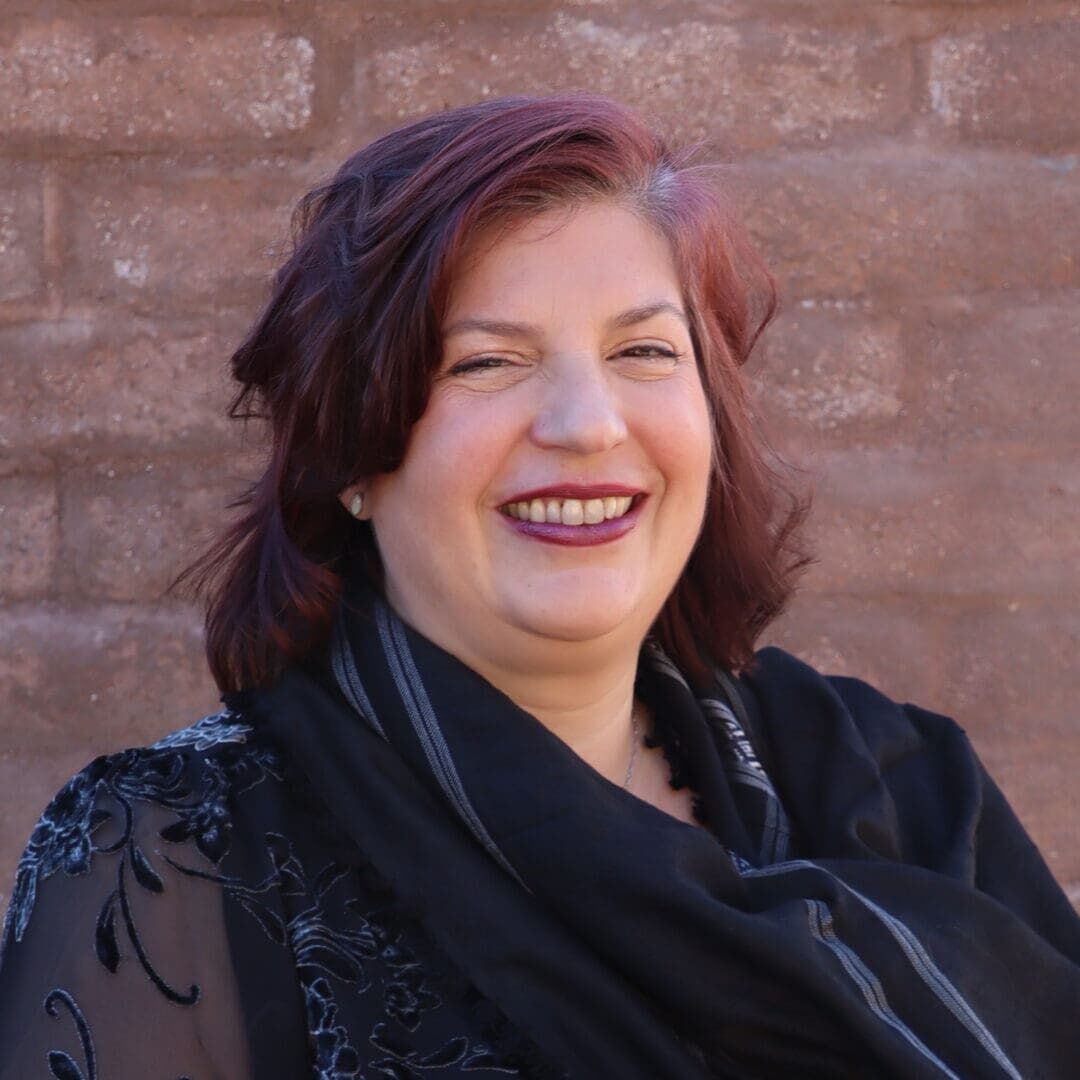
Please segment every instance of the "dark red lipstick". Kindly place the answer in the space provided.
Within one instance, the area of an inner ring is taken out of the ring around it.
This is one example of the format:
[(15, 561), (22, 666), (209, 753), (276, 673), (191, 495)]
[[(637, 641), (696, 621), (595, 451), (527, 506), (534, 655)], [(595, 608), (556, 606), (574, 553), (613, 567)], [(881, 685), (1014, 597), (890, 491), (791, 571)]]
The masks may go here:
[[(611, 542), (624, 536), (634, 528), (640, 516), (641, 507), (647, 497), (640, 489), (617, 484), (594, 484), (586, 485), (560, 484), (533, 489), (519, 494), (502, 505), (500, 515), (509, 527), (522, 536), (561, 546), (592, 546)], [(583, 502), (609, 498), (631, 499), (629, 508), (619, 516), (588, 524), (570, 525), (545, 521), (539, 522), (520, 519), (507, 508), (519, 504), (556, 499), (562, 501), (571, 499)]]

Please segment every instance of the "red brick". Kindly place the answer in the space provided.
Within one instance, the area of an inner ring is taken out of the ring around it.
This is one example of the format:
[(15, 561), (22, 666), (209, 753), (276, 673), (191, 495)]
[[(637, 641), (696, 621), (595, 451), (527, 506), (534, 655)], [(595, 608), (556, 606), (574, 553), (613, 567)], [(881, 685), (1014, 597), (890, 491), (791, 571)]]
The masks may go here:
[(1080, 472), (1063, 470), (1059, 462), (993, 460), (951, 465), (932, 458), (920, 463), (907, 452), (861, 451), (824, 454), (811, 531), (820, 560), (808, 576), (807, 586), (815, 590), (962, 596), (1001, 596), (1004, 602), (1024, 602), (1028, 596), (1057, 596), (1074, 588), (1080, 545)]
[(85, 169), (72, 176), (67, 200), (69, 223), (66, 296), (93, 302), (116, 300), (156, 316), (175, 310), (213, 311), (243, 306), (252, 310), (268, 293), (270, 281), (286, 250), (289, 212), (310, 185), (287, 170), (280, 161), (259, 159), (228, 175), (208, 171), (154, 170), (153, 166), (123, 169), (107, 166)]
[(1080, 753), (1080, 731), (1076, 723), (1076, 703), (1080, 698), (1080, 670), (1075, 662), (1080, 649), (1080, 615), (1066, 589), (1046, 604), (1027, 599), (999, 602), (979, 610), (954, 614), (947, 625), (946, 650), (953, 657), (944, 691), (944, 706), (987, 739), (1024, 740), (1038, 733), (1040, 738), (1075, 742)]
[(769, 644), (785, 648), (824, 674), (853, 676), (869, 683), (897, 701), (912, 701), (931, 709), (940, 698), (941, 669), (939, 619), (916, 598), (890, 598), (817, 595), (804, 591), (797, 594), (786, 613), (766, 630), (758, 646)]
[(957, 615), (948, 623), (945, 643), (951, 662), (943, 693), (944, 704), (966, 728), (985, 763), (1005, 791), (1062, 881), (1080, 882), (1080, 789), (1075, 780), (1080, 771), (1080, 734), (1076, 722), (1076, 703), (1080, 696), (1080, 673), (1075, 662), (1080, 648), (1080, 616), (1066, 598), (1065, 606), (1043, 607), (1024, 603), (1012, 610), (1006, 605)]
[(1080, 187), (1068, 176), (1043, 163), (974, 152), (958, 158), (903, 146), (854, 155), (791, 156), (740, 166), (729, 174), (751, 227), (788, 298), (864, 298), (885, 309), (907, 298), (1080, 285)]
[(929, 108), (947, 127), (970, 139), (1023, 145), (1049, 152), (1063, 152), (1080, 144), (1080, 114), (1076, 108), (1078, 64), (1080, 53), (1080, 19), (1022, 26), (943, 37), (931, 43), (927, 64)]
[(69, 752), (76, 743), (95, 753), (143, 744), (214, 709), (217, 696), (203, 656), (200, 617), (185, 608), (154, 610), (120, 606), (83, 609), (25, 605), (0, 612), (0, 697), (6, 704), (0, 715), (0, 756), (14, 752), (39, 756)]
[(188, 447), (228, 447), (234, 445), (237, 425), (226, 420), (225, 412), (232, 390), (227, 381), (228, 359), (241, 334), (240, 319), (202, 320), (213, 328), (125, 319), (121, 327), (74, 318), (54, 323), (32, 323), (0, 329), (0, 449), (8, 453), (85, 453), (104, 450), (149, 451)]
[(40, 293), (44, 286), (44, 226), (41, 170), (29, 164), (6, 162), (0, 165), (0, 302), (31, 299)]
[(0, 479), (0, 596), (3, 600), (26, 599), (46, 593), (52, 582), (58, 548), (57, 502), (54, 478), (49, 475), (11, 476)]
[(148, 142), (207, 141), (242, 138), (263, 139), (300, 132), (310, 121), (314, 88), (314, 49), (306, 37), (288, 33), (273, 21), (251, 18), (194, 19), (147, 17), (113, 21), (49, 19), (21, 20), (9, 25), (0, 38), (0, 134), (6, 139), (62, 137), (143, 148)]
[(1035, 717), (1028, 739), (987, 744), (974, 735), (975, 746), (989, 771), (1004, 793), (1058, 880), (1064, 885), (1073, 885), (1071, 898), (1076, 905), (1080, 899), (1075, 887), (1080, 881), (1080, 790), (1075, 782), (1080, 770), (1080, 747), (1053, 736), (1045, 737), (1040, 734), (1039, 720)]
[(1062, 297), (1032, 298), (1007, 305), (984, 298), (937, 306), (923, 319), (911, 319), (907, 333), (911, 397), (910, 422), (921, 446), (941, 448), (993, 441), (996, 446), (1020, 453), (1055, 447), (1076, 467), (1075, 452), (1080, 443), (1080, 318), (1080, 293), (1067, 293)]
[(225, 477), (219, 460), (197, 460), (123, 466), (104, 463), (67, 472), (61, 479), (63, 519), (60, 591), (66, 597), (154, 602), (161, 600), (171, 580), (197, 554), (226, 519), (226, 503), (242, 489), (239, 480)]
[(807, 301), (783, 311), (769, 327), (761, 341), (761, 358), (752, 368), (756, 396), (776, 425), (794, 437), (827, 437), (841, 442), (896, 430), (904, 407), (905, 359), (901, 344), (901, 324), (899, 319)]
[(641, 5), (633, 12), (563, 11), (551, 16), (526, 14), (440, 23), (385, 36), (371, 60), (369, 97), (385, 120), (392, 121), (491, 96), (583, 89), (609, 94), (645, 110), (678, 139), (704, 139), (731, 149), (815, 143), (852, 131), (889, 129), (905, 115), (910, 97), (911, 59), (903, 44), (869, 29), (821, 28), (776, 20), (731, 22), (720, 14), (692, 20)]

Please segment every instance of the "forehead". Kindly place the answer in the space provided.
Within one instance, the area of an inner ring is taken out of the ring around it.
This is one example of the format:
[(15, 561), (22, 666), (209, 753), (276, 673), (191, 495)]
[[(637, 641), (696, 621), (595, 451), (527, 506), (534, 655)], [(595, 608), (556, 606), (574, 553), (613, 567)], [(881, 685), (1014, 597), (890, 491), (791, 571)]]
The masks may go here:
[(556, 305), (558, 310), (631, 306), (645, 298), (680, 303), (681, 289), (671, 248), (665, 237), (642, 217), (618, 203), (604, 202), (551, 209), (522, 221), (490, 226), (468, 247), (451, 282), (446, 322), (479, 313), (508, 315), (506, 308), (528, 310), (535, 313)]

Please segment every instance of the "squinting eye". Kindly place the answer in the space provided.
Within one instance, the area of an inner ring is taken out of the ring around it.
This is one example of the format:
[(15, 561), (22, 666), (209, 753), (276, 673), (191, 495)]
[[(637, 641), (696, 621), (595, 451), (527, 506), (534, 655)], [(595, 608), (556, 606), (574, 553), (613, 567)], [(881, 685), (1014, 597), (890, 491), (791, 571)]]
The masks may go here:
[(650, 357), (671, 360), (676, 360), (681, 359), (681, 354), (671, 350), (659, 346), (647, 345), (633, 346), (617, 354), (621, 356)]
[(480, 356), (459, 362), (449, 369), (448, 374), (452, 375), (465, 374), (473, 371), (497, 368), (512, 363), (505, 358), (496, 356)]

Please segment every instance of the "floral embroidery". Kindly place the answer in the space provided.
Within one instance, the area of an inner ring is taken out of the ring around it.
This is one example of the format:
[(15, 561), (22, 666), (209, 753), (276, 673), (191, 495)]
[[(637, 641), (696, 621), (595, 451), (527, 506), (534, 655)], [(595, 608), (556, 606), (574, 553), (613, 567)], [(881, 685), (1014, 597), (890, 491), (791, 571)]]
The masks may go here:
[[(327, 836), (340, 835), (316, 795), (291, 773), (275, 750), (228, 708), (150, 746), (96, 759), (63, 787), (44, 812), (20, 862), (4, 928), (4, 950), (22, 940), (31, 924), (39, 883), (61, 870), (71, 878), (88, 874), (95, 857), (115, 856), (115, 876), (98, 912), (91, 945), (103, 970), (114, 974), (129, 947), (156, 990), (176, 1005), (193, 1006), (203, 997), (199, 985), (173, 986), (155, 966), (152, 945), (139, 934), (136, 893), (163, 894), (169, 870), (216, 885), (254, 920), (274, 946), (289, 949), (302, 995), (314, 1080), (421, 1080), (426, 1076), (471, 1073), (523, 1075), (553, 1075), (538, 1059), (536, 1072), (526, 1063), (534, 1052), (500, 1016), (500, 1024), (475, 1023), (476, 992), (456, 973), (450, 981), (463, 1009), (459, 1022), (497, 1036), (478, 1040), (437, 1027), (421, 1036), (424, 1017), (443, 1007), (447, 991), (432, 974), (433, 967), (443, 978), (446, 962), (358, 851), (359, 866), (328, 858), (319, 872), (308, 872), (288, 837), (272, 830), (264, 834), (265, 875), (253, 884), (218, 869), (231, 849), (235, 798), (269, 777), (288, 783), (305, 814), (320, 806), (319, 829)], [(45, 1013), (57, 1020), (65, 1010), (75, 1023), (82, 1049), (82, 1064), (62, 1050), (48, 1051), (47, 1060), (54, 1080), (96, 1080), (96, 1050), (88, 1023), (70, 991), (55, 987), (44, 999)], [(136, 837), (137, 805), (150, 803), (169, 812), (157, 835), (171, 845), (191, 844), (207, 862), (190, 866), (175, 853), (145, 850)], [(366, 996), (366, 1043), (356, 1042), (356, 999)]]
[(98, 758), (68, 782), (52, 800), (34, 830), (18, 866), (12, 897), (5, 920), (5, 941), (12, 932), (16, 941), (21, 940), (34, 907), (38, 880), (49, 876), (62, 868), (70, 876), (85, 874), (89, 870), (93, 835), (110, 816), (107, 811), (94, 808), (99, 780), (108, 771), (108, 758)]
[(49, 993), (44, 1002), (44, 1009), (49, 1016), (55, 1019), (59, 1017), (59, 1005), (63, 1005), (72, 1016), (78, 1033), (86, 1065), (86, 1073), (81, 1069), (70, 1055), (62, 1051), (51, 1050), (47, 1056), (50, 1072), (56, 1080), (97, 1080), (96, 1056), (92, 1038), (84, 1016), (73, 996), (64, 990), (56, 989)]
[(384, 993), (386, 1012), (408, 1030), (413, 1031), (418, 1027), (423, 1011), (434, 1007), (440, 1003), (438, 998), (423, 985), (423, 974), (418, 965), (412, 965), (400, 972), (398, 977), (387, 984)]
[[(198, 985), (178, 991), (156, 969), (137, 930), (129, 892), (129, 875), (145, 892), (162, 893), (164, 881), (134, 838), (135, 802), (151, 802), (175, 812), (178, 820), (160, 831), (164, 840), (194, 838), (197, 848), (214, 863), (222, 857), (229, 846), (229, 801), (233, 795), (276, 771), (272, 756), (263, 749), (240, 755), (227, 746), (217, 758), (207, 758), (204, 783), (198, 793), (192, 790), (187, 759), (171, 746), (129, 750), (97, 759), (69, 781), (48, 806), (33, 833), (17, 870), (15, 888), (5, 922), (5, 944), (22, 940), (32, 916), (39, 882), (62, 868), (69, 876), (88, 874), (94, 854), (118, 854), (116, 887), (105, 897), (96, 922), (94, 945), (98, 959), (107, 970), (115, 974), (121, 958), (120, 939), (122, 930), (147, 975), (161, 993), (176, 1004), (191, 1005), (200, 999)], [(236, 743), (240, 728), (228, 712), (204, 719), (188, 730), (210, 747)], [(118, 826), (118, 834), (109, 839), (107, 826)], [(192, 745), (181, 731), (177, 745)], [(121, 812), (122, 824), (117, 822), (116, 810)]]
[(363, 1074), (364, 1080), (422, 1080), (421, 1073), (428, 1073), (456, 1066), (460, 1072), (491, 1070), (512, 1075), (520, 1075), (517, 1069), (500, 1062), (492, 1049), (480, 1043), (470, 1049), (469, 1042), (465, 1037), (453, 1037), (435, 1050), (426, 1054), (411, 1048), (385, 1024), (380, 1023), (375, 1026), (370, 1039), (371, 1043), (389, 1056), (371, 1063)]
[(314, 1054), (314, 1080), (342, 1080), (359, 1076), (360, 1064), (359, 1056), (350, 1041), (347, 1030), (337, 1022), (338, 1006), (327, 978), (320, 977), (303, 985), (309, 1034)]
[(160, 831), (161, 838), (173, 843), (183, 843), (191, 838), (204, 858), (217, 865), (228, 851), (231, 829), (230, 823), (231, 813), (229, 802), (230, 789), (236, 784), (235, 768), (228, 770), (216, 761), (210, 760), (203, 778), (203, 786), (198, 798), (187, 805), (176, 807), (177, 820)]
[[(206, 779), (200, 792), (192, 793), (185, 757), (171, 745), (164, 748), (135, 749), (96, 759), (66, 784), (46, 808), (19, 863), (12, 898), (5, 921), (5, 942), (10, 934), (20, 942), (32, 916), (38, 884), (62, 868), (70, 877), (88, 873), (94, 853), (112, 854), (127, 848), (135, 879), (150, 891), (161, 892), (161, 880), (133, 840), (134, 802), (150, 802), (174, 811), (178, 820), (161, 831), (163, 839), (181, 841), (193, 836), (200, 851), (216, 863), (229, 847), (229, 798), (276, 771), (271, 753), (261, 748), (242, 755), (227, 745), (218, 759), (207, 759)], [(241, 727), (228, 711), (207, 718), (178, 734), (181, 746), (192, 745), (182, 740), (193, 731), (210, 747), (237, 743)], [(96, 841), (103, 827), (115, 817), (110, 804), (124, 813), (120, 836), (107, 843)], [(119, 873), (122, 883), (124, 868), (122, 857)]]
[(201, 752), (223, 743), (243, 743), (252, 732), (252, 727), (241, 723), (228, 723), (226, 719), (233, 715), (227, 710), (221, 713), (210, 715), (183, 729), (170, 733), (150, 746), (152, 750), (181, 748), (189, 746)]

